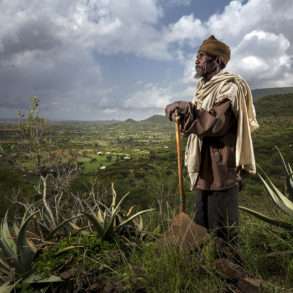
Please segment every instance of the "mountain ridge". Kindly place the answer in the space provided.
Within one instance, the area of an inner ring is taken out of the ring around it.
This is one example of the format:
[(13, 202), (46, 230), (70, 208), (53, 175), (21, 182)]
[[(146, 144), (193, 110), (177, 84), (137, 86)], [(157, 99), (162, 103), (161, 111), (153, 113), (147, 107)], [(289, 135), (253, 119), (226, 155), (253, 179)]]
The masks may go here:
[[(68, 123), (79, 123), (83, 124), (88, 123), (97, 123), (103, 125), (107, 125), (121, 123), (125, 123), (129, 124), (142, 122), (143, 123), (160, 123), (168, 121), (164, 115), (155, 114), (147, 118), (141, 120), (137, 120), (130, 118), (123, 120), (110, 119), (108, 120), (95, 120), (91, 121), (83, 120), (54, 120), (48, 120), (49, 124)], [(254, 98), (254, 102), (257, 103), (261, 100), (265, 100), (270, 98), (270, 104), (272, 101), (270, 97), (277, 96), (285, 96), (292, 93), (292, 101), (293, 99), (293, 87), (280, 87), (278, 88), (271, 88), (253, 89), (252, 94)], [(0, 123), (10, 123), (14, 124), (19, 122), (19, 120), (15, 118), (0, 118)], [(264, 104), (267, 106), (268, 103), (262, 102)], [(285, 103), (290, 104), (290, 100)], [(291, 108), (293, 110), (293, 104)]]

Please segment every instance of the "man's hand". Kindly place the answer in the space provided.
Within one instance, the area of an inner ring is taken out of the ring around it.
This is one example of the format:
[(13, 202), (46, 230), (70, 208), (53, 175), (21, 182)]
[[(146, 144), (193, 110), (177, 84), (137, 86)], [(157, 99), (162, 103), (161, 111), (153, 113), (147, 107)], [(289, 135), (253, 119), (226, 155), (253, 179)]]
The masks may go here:
[(170, 121), (175, 121), (176, 119), (176, 111), (177, 109), (177, 113), (181, 116), (184, 116), (188, 111), (190, 104), (189, 102), (181, 101), (177, 101), (175, 102), (170, 104), (165, 107), (165, 111), (166, 115)]

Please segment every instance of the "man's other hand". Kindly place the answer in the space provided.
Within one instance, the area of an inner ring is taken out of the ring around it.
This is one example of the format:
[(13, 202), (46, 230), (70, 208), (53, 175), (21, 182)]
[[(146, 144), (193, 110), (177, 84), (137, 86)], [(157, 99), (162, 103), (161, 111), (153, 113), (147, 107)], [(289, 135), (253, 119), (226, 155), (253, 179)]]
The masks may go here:
[(184, 116), (188, 111), (190, 104), (189, 102), (181, 101), (177, 101), (170, 104), (165, 107), (165, 113), (169, 120), (171, 121), (175, 121), (176, 119), (176, 111), (177, 109), (177, 113), (181, 116)]

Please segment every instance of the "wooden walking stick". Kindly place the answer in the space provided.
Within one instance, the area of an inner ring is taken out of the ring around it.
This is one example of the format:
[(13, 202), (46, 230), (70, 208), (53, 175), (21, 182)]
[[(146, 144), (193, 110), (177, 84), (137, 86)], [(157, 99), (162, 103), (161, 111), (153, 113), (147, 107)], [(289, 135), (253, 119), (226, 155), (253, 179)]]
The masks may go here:
[(180, 207), (180, 212), (186, 212), (186, 199), (184, 191), (183, 173), (182, 166), (182, 156), (181, 145), (180, 126), (180, 117), (178, 113), (178, 111), (176, 111), (176, 125), (175, 123), (176, 131), (176, 145), (177, 157), (178, 177), (178, 184), (180, 200), (181, 200)]

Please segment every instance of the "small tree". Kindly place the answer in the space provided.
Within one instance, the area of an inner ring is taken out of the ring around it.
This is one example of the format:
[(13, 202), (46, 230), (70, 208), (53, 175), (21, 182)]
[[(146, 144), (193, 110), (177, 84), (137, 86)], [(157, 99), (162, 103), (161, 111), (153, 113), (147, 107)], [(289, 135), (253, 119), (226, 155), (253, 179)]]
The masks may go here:
[(37, 170), (41, 169), (42, 164), (41, 159), (42, 161), (41, 153), (45, 145), (47, 145), (48, 139), (46, 133), (48, 124), (46, 120), (39, 116), (39, 107), (40, 101), (38, 97), (34, 96), (31, 99), (31, 107), (27, 115), (26, 115), (20, 111), (16, 112), (19, 120), (19, 124), (18, 122), (21, 137), (24, 142), (24, 144), (27, 148), (31, 157), (35, 159), (35, 166)]

